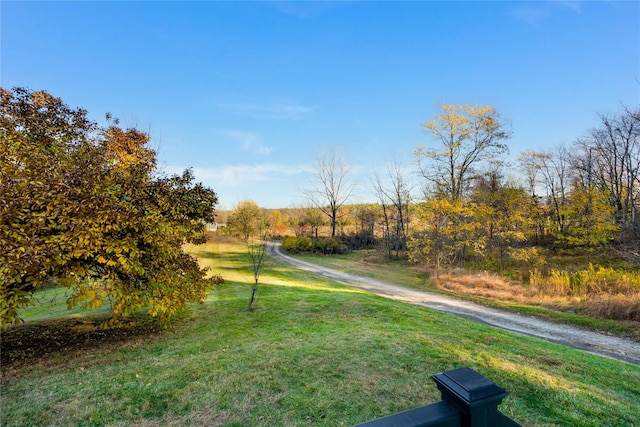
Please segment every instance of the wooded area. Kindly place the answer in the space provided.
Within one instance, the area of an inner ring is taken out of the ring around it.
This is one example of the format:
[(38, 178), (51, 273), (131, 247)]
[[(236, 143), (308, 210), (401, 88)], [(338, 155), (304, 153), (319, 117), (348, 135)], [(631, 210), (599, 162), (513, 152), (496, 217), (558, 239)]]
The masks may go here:
[[(313, 194), (307, 206), (270, 211), (271, 236), (295, 236), (283, 240), (283, 248), (292, 253), (313, 252), (323, 254), (340, 254), (350, 249), (375, 248), (386, 258), (404, 259), (431, 268), (437, 282), (443, 272), (456, 268), (494, 272), (530, 286), (543, 294), (559, 295), (584, 301), (609, 317), (625, 320), (640, 320), (640, 224), (638, 216), (640, 157), (640, 110), (633, 111), (625, 108), (617, 115), (599, 117), (599, 124), (569, 146), (560, 144), (550, 151), (526, 151), (520, 154), (515, 168), (504, 160), (508, 149), (506, 142), (511, 136), (508, 123), (490, 106), (444, 105), (440, 114), (424, 124), (432, 144), (418, 147), (414, 154), (420, 178), (419, 190), (411, 186), (410, 173), (392, 164), (385, 174), (375, 172), (370, 191), (377, 196), (377, 203), (348, 204), (347, 200), (353, 193), (344, 159), (336, 159), (335, 151), (319, 163)], [(329, 208), (319, 209), (323, 201)], [(327, 185), (339, 181), (341, 186)]]
[[(341, 186), (312, 185), (314, 197), (307, 206), (272, 211), (277, 217), (272, 218), (272, 235), (281, 235), (287, 229), (298, 236), (318, 237), (321, 227), (330, 226), (330, 237), (338, 235), (368, 233), (382, 239), (380, 243), (388, 255), (405, 250), (410, 241), (409, 255), (417, 261), (451, 265), (463, 264), (470, 259), (491, 259), (498, 271), (510, 260), (534, 256), (534, 252), (525, 253), (528, 248), (543, 247), (559, 249), (578, 248), (586, 250), (611, 244), (634, 259), (640, 246), (640, 225), (638, 214), (640, 159), (640, 111), (626, 109), (616, 116), (599, 116), (600, 124), (570, 146), (560, 145), (549, 151), (525, 151), (519, 155), (517, 165), (508, 165), (504, 158), (508, 148), (505, 142), (510, 136), (507, 124), (492, 107), (444, 105), (440, 115), (424, 124), (425, 129), (433, 135), (432, 144), (418, 147), (414, 155), (422, 181), (418, 193), (410, 184), (410, 172), (392, 164), (386, 174), (375, 173), (370, 186), (378, 201), (370, 204), (349, 204), (345, 202), (354, 192), (347, 180), (348, 169), (343, 159), (336, 160), (335, 153), (319, 162), (316, 183), (340, 182)], [(331, 169), (327, 164), (340, 165)]]

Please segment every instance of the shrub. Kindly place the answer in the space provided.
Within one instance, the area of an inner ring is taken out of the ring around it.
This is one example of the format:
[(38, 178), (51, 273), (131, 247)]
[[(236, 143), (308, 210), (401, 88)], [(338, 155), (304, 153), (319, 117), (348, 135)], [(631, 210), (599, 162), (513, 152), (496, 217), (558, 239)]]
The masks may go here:
[(286, 237), (282, 242), (282, 249), (286, 252), (293, 254), (306, 253), (313, 251), (313, 243), (310, 237), (304, 236), (300, 236), (298, 237)]
[(298, 237), (288, 237), (282, 240), (282, 247), (284, 251), (293, 254), (310, 253), (314, 253), (326, 255), (339, 254), (344, 254), (348, 252), (347, 246), (339, 240), (335, 238), (323, 237), (313, 240), (306, 236), (302, 236)]
[(376, 244), (375, 236), (371, 232), (367, 231), (363, 231), (347, 235), (343, 235), (339, 236), (339, 240), (350, 250), (354, 250), (375, 248)]
[(640, 295), (633, 296), (621, 295), (602, 295), (591, 299), (584, 305), (583, 310), (587, 315), (603, 318), (624, 321), (640, 321)]
[(348, 252), (348, 247), (344, 243), (339, 240), (335, 238), (320, 238), (314, 242), (314, 249), (316, 253), (320, 253), (324, 255), (339, 254), (344, 254)]

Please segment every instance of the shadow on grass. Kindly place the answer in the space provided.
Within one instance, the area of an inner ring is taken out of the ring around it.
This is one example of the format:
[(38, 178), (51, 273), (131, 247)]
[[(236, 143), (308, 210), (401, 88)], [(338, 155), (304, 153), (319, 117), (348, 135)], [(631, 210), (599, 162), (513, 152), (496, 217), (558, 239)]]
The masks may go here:
[(90, 351), (98, 351), (114, 344), (121, 344), (131, 340), (158, 334), (165, 330), (155, 319), (142, 316), (132, 316), (127, 319), (127, 323), (107, 329), (99, 327), (110, 317), (103, 316), (89, 316), (67, 317), (38, 322), (29, 322), (21, 325), (9, 326), (2, 333), (2, 350), (0, 354), (0, 359), (3, 375), (14, 375), (41, 362), (65, 365), (73, 364), (74, 356)]
[[(162, 333), (164, 329), (153, 319), (143, 314), (129, 317), (126, 324), (108, 329), (103, 329), (99, 326), (109, 318), (109, 314), (102, 313), (93, 315), (79, 314), (30, 321), (20, 325), (10, 326), (2, 331), (2, 347), (0, 362), (3, 375), (18, 376), (23, 372), (43, 366), (59, 368), (72, 365), (79, 355), (89, 352), (109, 353), (116, 348), (129, 345)], [(291, 292), (312, 295), (317, 293), (350, 294), (364, 293), (363, 291), (335, 284), (330, 281), (288, 266), (278, 264), (273, 270), (266, 268), (264, 273), (260, 278), (260, 292), (267, 293), (270, 287), (276, 294), (285, 295)], [(224, 252), (224, 265), (220, 272), (224, 277), (226, 273), (239, 272), (248, 280), (232, 280), (223, 285), (227, 289), (235, 290), (223, 293), (222, 300), (235, 299), (244, 299), (243, 290), (247, 290), (247, 302), (250, 287), (253, 283), (248, 255), (244, 251), (229, 250)], [(211, 251), (191, 252), (198, 258), (214, 259), (221, 255)], [(219, 301), (212, 297), (217, 290), (213, 287), (210, 302)], [(51, 303), (55, 302), (53, 297), (49, 297)], [(174, 323), (179, 323), (180, 319), (175, 319)]]
[[(209, 251), (189, 251), (188, 253), (193, 256), (200, 259), (219, 259), (220, 255), (217, 253)], [(225, 252), (225, 257), (232, 260), (233, 259), (239, 260), (247, 256), (246, 251), (247, 250), (243, 251), (239, 251), (233, 252), (229, 251)]]
[[(310, 275), (309, 280), (305, 280), (293, 281), (289, 279), (279, 277), (266, 273), (261, 276), (259, 285), (267, 287), (278, 287), (282, 289), (301, 290), (316, 292), (343, 293), (354, 294), (367, 294), (367, 292), (360, 289), (336, 283), (336, 282), (313, 275), (313, 273), (302, 273)], [(279, 266), (278, 270), (282, 276), (286, 277), (287, 273), (292, 274), (300, 274), (299, 271), (292, 267), (291, 268)]]

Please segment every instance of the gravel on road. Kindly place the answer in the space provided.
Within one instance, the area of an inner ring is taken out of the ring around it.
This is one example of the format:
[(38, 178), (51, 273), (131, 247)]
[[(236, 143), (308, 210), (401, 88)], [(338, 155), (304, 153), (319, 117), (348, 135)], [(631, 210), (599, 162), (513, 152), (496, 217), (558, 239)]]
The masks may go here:
[(528, 316), (497, 309), (431, 292), (420, 291), (338, 271), (289, 256), (282, 253), (279, 242), (269, 242), (267, 250), (271, 257), (288, 265), (328, 278), (337, 282), (385, 297), (449, 313), (504, 329), (544, 339), (603, 356), (616, 359), (640, 366), (640, 344), (627, 339), (566, 324), (552, 322), (532, 316)]

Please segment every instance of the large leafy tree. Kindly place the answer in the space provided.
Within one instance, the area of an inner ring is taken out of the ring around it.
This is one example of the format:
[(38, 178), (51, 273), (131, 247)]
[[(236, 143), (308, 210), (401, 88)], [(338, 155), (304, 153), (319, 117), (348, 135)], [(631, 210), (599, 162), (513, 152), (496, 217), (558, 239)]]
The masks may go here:
[(263, 234), (266, 215), (264, 211), (253, 200), (243, 200), (238, 203), (234, 209), (229, 215), (227, 222), (228, 230), (239, 237), (245, 242), (256, 236), (260, 236)]
[(569, 202), (565, 210), (567, 221), (566, 232), (557, 235), (559, 241), (569, 245), (589, 248), (603, 245), (609, 243), (619, 231), (619, 226), (615, 220), (616, 207), (611, 205), (608, 194), (594, 186), (575, 185), (569, 196)]
[(208, 287), (222, 279), (208, 276), (195, 259), (183, 252), (182, 246), (186, 241), (202, 242), (205, 230), (204, 221), (213, 222), (217, 196), (213, 191), (193, 182), (194, 178), (190, 171), (171, 177), (155, 175), (155, 152), (147, 147), (149, 136), (135, 129), (121, 129), (114, 120), (104, 129), (87, 119), (86, 110), (70, 108), (59, 99), (43, 91), (35, 92), (19, 88), (8, 90), (0, 88), (0, 296), (0, 322), (5, 323), (19, 321), (19, 310), (32, 302), (36, 290), (49, 285), (65, 286), (72, 289), (67, 306), (83, 305), (93, 309), (110, 302), (116, 320), (145, 307), (151, 315), (167, 319), (189, 302), (203, 301)]
[(470, 203), (474, 212), (475, 230), (475, 247), (488, 258), (494, 258), (498, 263), (500, 274), (503, 270), (504, 263), (508, 256), (514, 254), (517, 246), (527, 240), (527, 233), (531, 228), (534, 222), (535, 205), (524, 189), (512, 183), (504, 183), (500, 171), (491, 171), (476, 180)]
[(463, 247), (471, 242), (470, 232), (474, 224), (469, 220), (474, 216), (471, 208), (461, 200), (452, 200), (443, 196), (438, 196), (418, 204), (415, 210), (416, 220), (408, 241), (408, 255), (410, 260), (414, 262), (431, 264), (435, 267), (436, 279), (440, 278), (441, 269), (446, 265), (454, 265), (462, 251)]

